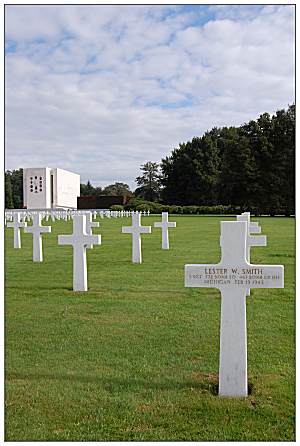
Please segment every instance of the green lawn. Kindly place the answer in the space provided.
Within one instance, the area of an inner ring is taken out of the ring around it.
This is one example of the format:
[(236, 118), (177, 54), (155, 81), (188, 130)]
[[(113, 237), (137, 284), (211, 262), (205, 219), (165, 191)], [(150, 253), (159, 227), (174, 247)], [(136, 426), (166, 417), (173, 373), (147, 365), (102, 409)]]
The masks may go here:
[[(52, 223), (52, 234), (43, 235), (44, 263), (32, 263), (32, 235), (22, 233), (22, 250), (13, 250), (13, 229), (6, 229), (5, 262), (6, 287), (5, 314), (6, 398), (5, 441), (36, 440), (75, 440), (79, 441), (130, 440), (188, 440), (295, 441), (295, 223), (293, 218), (257, 218), (268, 241), (268, 246), (253, 248), (251, 258), (253, 263), (285, 265), (285, 289), (253, 290), (247, 302), (248, 346), (248, 374), (250, 394), (247, 398), (234, 399), (217, 397), (220, 311), (220, 295), (219, 290), (184, 288), (184, 264), (189, 263), (217, 263), (220, 259), (220, 221), (234, 217), (170, 216), (170, 221), (177, 221), (177, 228), (170, 230), (170, 251), (161, 251), (161, 230), (152, 227), (152, 234), (143, 234), (143, 265), (131, 264), (131, 235), (121, 233), (121, 226), (130, 224), (129, 218), (100, 220), (100, 228), (95, 228), (94, 233), (102, 234), (102, 245), (88, 251), (88, 293), (72, 292), (72, 247), (57, 245), (57, 235), (71, 233), (71, 223), (63, 221)], [(159, 220), (158, 216), (142, 217), (142, 224), (147, 225)]]

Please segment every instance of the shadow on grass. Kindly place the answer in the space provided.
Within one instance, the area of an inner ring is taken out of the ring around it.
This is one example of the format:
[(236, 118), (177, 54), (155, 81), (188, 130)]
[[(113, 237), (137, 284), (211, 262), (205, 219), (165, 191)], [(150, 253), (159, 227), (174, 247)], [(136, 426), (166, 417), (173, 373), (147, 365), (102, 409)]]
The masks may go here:
[[(66, 287), (60, 286), (62, 287), (56, 286), (50, 286), (46, 284), (45, 286), (41, 286), (35, 287), (34, 291), (36, 292), (40, 290), (41, 291), (46, 291), (44, 290), (51, 291), (58, 291), (63, 293), (70, 292), (70, 294), (76, 294), (81, 292), (74, 292), (72, 288), (73, 287)], [(32, 282), (30, 282), (27, 286), (23, 283), (19, 285), (11, 286), (10, 285), (9, 290), (17, 290), (28, 291), (32, 291)]]
[[(57, 291), (65, 293), (69, 293), (72, 295), (79, 295), (81, 292), (85, 296), (89, 296), (106, 293), (117, 292), (124, 292), (124, 288), (120, 286), (116, 287), (108, 287), (100, 289), (91, 287), (86, 291), (74, 291), (71, 286), (53, 286), (46, 284), (44, 285), (40, 285), (37, 287), (35, 287), (35, 291), (40, 291), (44, 290), (51, 291)], [(189, 297), (189, 292), (183, 286), (182, 290), (162, 289), (146, 289), (147, 293), (156, 294), (184, 294)], [(10, 286), (8, 290), (13, 290), (32, 291), (32, 282), (27, 284), (21, 283), (18, 285)], [(127, 293), (136, 294), (140, 294), (145, 291), (140, 287), (138, 288), (127, 288), (126, 291)]]
[[(21, 373), (17, 372), (13, 373), (7, 374), (6, 379), (7, 382), (11, 380), (37, 381), (41, 380), (60, 381), (66, 381), (70, 383), (97, 384), (101, 385), (106, 391), (117, 392), (127, 390), (135, 391), (139, 388), (163, 391), (170, 391), (178, 389), (197, 390), (201, 393), (209, 394), (216, 396), (218, 395), (218, 383), (215, 378), (207, 378), (200, 382), (192, 379), (177, 381), (173, 380), (159, 381), (150, 381), (146, 379), (140, 378), (106, 378), (100, 376), (90, 375), (42, 373)], [(214, 375), (206, 375), (208, 377)]]
[[(13, 380), (36, 381), (40, 380), (61, 381), (72, 383), (93, 384), (97, 384), (102, 386), (104, 390), (114, 393), (126, 390), (129, 391), (136, 391), (141, 388), (144, 390), (170, 391), (177, 390), (195, 390), (202, 394), (218, 396), (218, 374), (198, 374), (198, 379), (191, 379), (179, 381), (172, 380), (158, 382), (154, 380), (150, 381), (145, 379), (137, 378), (125, 379), (117, 378), (107, 378), (90, 375), (61, 374), (41, 373), (34, 374), (32, 373), (17, 373), (19, 372), (6, 375), (6, 381)], [(253, 383), (248, 383), (248, 396), (253, 395)], [(199, 380), (199, 376), (203, 376), (201, 380)]]

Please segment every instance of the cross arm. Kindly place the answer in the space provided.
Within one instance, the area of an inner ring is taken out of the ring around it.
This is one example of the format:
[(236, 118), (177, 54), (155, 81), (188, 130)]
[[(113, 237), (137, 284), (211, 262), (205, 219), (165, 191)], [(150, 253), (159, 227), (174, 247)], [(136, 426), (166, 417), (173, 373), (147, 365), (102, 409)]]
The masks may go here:
[(44, 226), (40, 228), (40, 232), (47, 233), (51, 233), (51, 226)]
[(248, 236), (249, 244), (251, 246), (266, 246), (267, 244), (267, 239), (265, 235), (255, 236), (250, 236), (252, 235)]
[(259, 224), (253, 224), (256, 222), (250, 222), (249, 227), (249, 232), (251, 233), (260, 234), (261, 232), (261, 227), (257, 225)]
[(96, 244), (101, 245), (101, 235), (89, 235), (87, 239), (86, 245), (87, 244)]
[(132, 233), (132, 227), (130, 226), (126, 226), (122, 227), (122, 233)]
[(69, 245), (73, 244), (73, 235), (58, 235), (58, 244), (63, 245)]
[(138, 229), (140, 229), (140, 233), (151, 233), (151, 226), (142, 226)]

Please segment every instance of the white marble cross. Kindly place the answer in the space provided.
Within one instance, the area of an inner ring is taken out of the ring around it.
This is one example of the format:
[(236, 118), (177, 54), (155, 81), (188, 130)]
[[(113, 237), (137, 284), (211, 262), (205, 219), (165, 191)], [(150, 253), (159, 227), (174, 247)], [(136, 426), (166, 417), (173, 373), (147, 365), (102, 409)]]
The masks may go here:
[(262, 235), (256, 236), (258, 235), (251, 235), (251, 233), (255, 232), (255, 228), (258, 228), (259, 233), (261, 229), (259, 226), (258, 226), (251, 224), (255, 222), (250, 222), (250, 214), (243, 214), (237, 216), (237, 221), (245, 221), (247, 225), (247, 232), (246, 253), (246, 257), (248, 262), (250, 262), (250, 250), (252, 246), (265, 246), (267, 245), (267, 241), (266, 236)]
[[(92, 228), (95, 227), (99, 227), (99, 222), (93, 221), (93, 217), (91, 212), (87, 212), (86, 215), (86, 231), (88, 235), (93, 235), (92, 232)], [(93, 249), (93, 245), (91, 244), (86, 247), (92, 249)]]
[[(267, 244), (267, 240), (266, 236), (262, 235), (256, 236), (258, 235), (251, 235), (251, 231), (252, 233), (254, 232), (259, 233), (261, 232), (261, 228), (258, 224), (258, 222), (251, 222), (250, 219), (250, 212), (246, 212), (242, 214), (237, 216), (237, 221), (245, 221), (247, 225), (247, 229), (246, 252), (246, 258), (249, 263), (251, 262), (250, 252), (252, 246), (266, 246)], [(250, 296), (250, 289), (247, 290), (247, 295)]]
[(28, 233), (32, 233), (33, 239), (33, 261), (36, 262), (41, 262), (43, 261), (42, 238), (42, 233), (50, 233), (51, 231), (51, 226), (42, 226), (42, 215), (39, 213), (33, 215), (32, 224), (32, 226), (28, 226), (24, 228), (24, 232)]
[(7, 225), (7, 227), (12, 227), (14, 230), (14, 248), (19, 249), (21, 248), (21, 242), (20, 229), (21, 227), (24, 228), (27, 226), (27, 223), (23, 221), (21, 221), (21, 215), (19, 212), (15, 212), (13, 215), (13, 221), (12, 223), (8, 222)]
[(185, 265), (185, 287), (211, 287), (218, 288), (221, 292), (220, 352), (219, 377), (219, 396), (241, 397), (247, 396), (247, 337), (246, 314), (246, 297), (247, 289), (254, 288), (284, 288), (284, 267), (280, 265), (259, 265), (251, 264), (246, 260), (247, 223), (242, 221), (221, 221), (221, 245), (222, 253), (221, 262), (217, 264)]
[[(248, 221), (249, 223), (249, 232), (252, 233), (260, 234), (261, 232), (261, 227), (260, 227), (258, 222), (254, 222), (250, 220), (250, 212), (243, 212), (243, 213), (237, 216), (237, 220), (240, 221)], [(246, 220), (245, 218), (246, 216)]]
[(132, 233), (132, 263), (142, 263), (141, 239), (141, 233), (151, 233), (151, 226), (141, 226), (141, 216), (139, 212), (132, 214), (132, 226), (122, 226), (122, 233)]
[(73, 291), (87, 291), (87, 273), (86, 250), (87, 246), (91, 244), (101, 244), (101, 235), (88, 235), (86, 231), (86, 215), (73, 215), (73, 235), (58, 235), (58, 244), (63, 245), (73, 245)]
[(162, 212), (162, 221), (160, 222), (154, 222), (154, 227), (162, 228), (162, 249), (169, 249), (169, 239), (168, 228), (171, 227), (176, 227), (176, 222), (168, 222), (168, 212)]

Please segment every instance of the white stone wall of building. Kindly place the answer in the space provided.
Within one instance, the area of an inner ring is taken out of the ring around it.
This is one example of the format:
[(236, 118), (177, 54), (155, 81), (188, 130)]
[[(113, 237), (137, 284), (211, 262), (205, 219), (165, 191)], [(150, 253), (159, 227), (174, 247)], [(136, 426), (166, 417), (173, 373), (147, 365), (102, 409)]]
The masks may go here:
[(53, 170), (53, 180), (54, 188), (53, 192), (54, 202), (54, 207), (64, 207), (77, 208), (77, 199), (80, 195), (80, 175), (58, 168)]
[(51, 208), (50, 183), (50, 168), (30, 168), (23, 170), (23, 198), (24, 206), (28, 208), (36, 209), (41, 208)]

